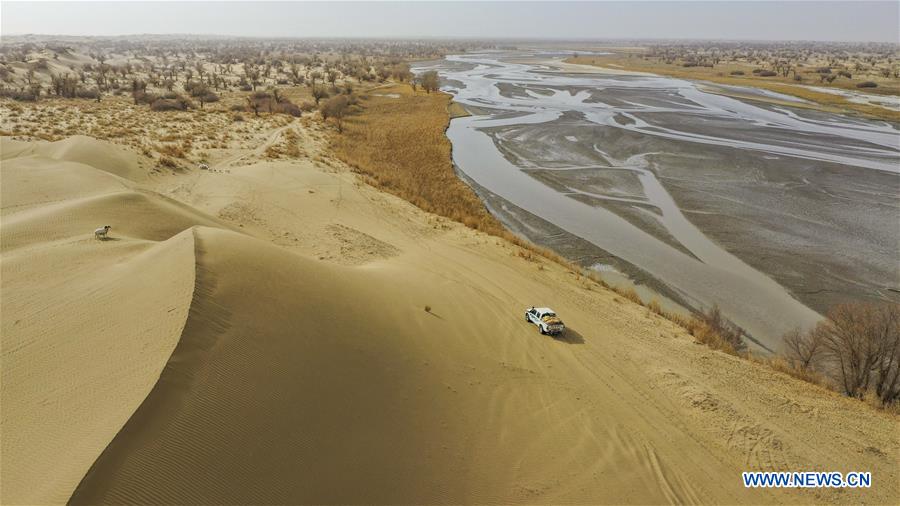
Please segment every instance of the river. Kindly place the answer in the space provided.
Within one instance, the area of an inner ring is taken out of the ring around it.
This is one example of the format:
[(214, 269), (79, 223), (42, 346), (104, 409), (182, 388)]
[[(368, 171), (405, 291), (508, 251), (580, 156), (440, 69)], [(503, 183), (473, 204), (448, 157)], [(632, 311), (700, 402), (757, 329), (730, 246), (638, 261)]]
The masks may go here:
[[(415, 70), (438, 69), (444, 86), (473, 115), (453, 120), (448, 130), (456, 166), (479, 189), (503, 205), (537, 217), (652, 276), (689, 305), (700, 309), (718, 305), (731, 320), (745, 329), (762, 349), (776, 350), (785, 331), (813, 326), (826, 306), (843, 300), (894, 299), (900, 284), (897, 277), (900, 167), (900, 136), (895, 125), (783, 105), (799, 99), (756, 90), (742, 90), (777, 102), (736, 98), (728, 88), (657, 76), (602, 70), (562, 63), (562, 55), (537, 51), (510, 51), (448, 56), (445, 60)], [(533, 229), (524, 234), (540, 244), (542, 231)], [(509, 225), (512, 215), (496, 212)]]

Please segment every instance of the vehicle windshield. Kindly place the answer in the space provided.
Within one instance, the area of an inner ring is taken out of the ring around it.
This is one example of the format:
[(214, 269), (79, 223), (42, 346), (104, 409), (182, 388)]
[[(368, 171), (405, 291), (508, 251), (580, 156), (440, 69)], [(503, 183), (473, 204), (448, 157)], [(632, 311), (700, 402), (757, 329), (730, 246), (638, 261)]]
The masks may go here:
[(552, 312), (547, 312), (542, 315), (542, 317), (556, 317), (556, 314)]

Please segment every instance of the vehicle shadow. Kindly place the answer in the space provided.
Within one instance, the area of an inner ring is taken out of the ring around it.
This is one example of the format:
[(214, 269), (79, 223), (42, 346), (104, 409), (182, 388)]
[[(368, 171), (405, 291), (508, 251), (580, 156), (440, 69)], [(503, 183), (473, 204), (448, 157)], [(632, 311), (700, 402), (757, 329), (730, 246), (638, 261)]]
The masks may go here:
[(571, 328), (567, 327), (563, 335), (553, 337), (555, 340), (561, 342), (568, 344), (584, 344), (585, 341), (582, 335), (577, 331)]

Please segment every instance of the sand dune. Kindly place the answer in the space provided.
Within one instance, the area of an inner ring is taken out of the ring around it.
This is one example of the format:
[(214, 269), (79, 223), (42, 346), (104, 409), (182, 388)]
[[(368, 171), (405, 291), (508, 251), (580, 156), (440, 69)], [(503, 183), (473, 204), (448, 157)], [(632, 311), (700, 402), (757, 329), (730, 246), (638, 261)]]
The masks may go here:
[[(2, 347), (3, 503), (64, 503), (84, 473), (150, 391), (177, 342), (185, 322), (194, 284), (194, 248), (190, 225), (219, 223), (168, 199), (130, 189), (129, 181), (81, 162), (59, 161), (32, 152), (48, 153), (58, 146), (43, 144), (21, 152), (24, 157), (3, 160), (2, 286), (3, 290)], [(71, 140), (59, 156), (79, 153), (82, 162), (92, 163), (90, 152), (96, 151), (100, 160), (112, 160), (117, 149), (94, 140), (81, 146)], [(95, 241), (92, 232), (98, 225), (113, 223), (112, 240)]]
[[(310, 160), (232, 167), (232, 173), (173, 175), (138, 186), (82, 161), (37, 162), (25, 156), (3, 161), (3, 464), (2, 503), (373, 503), (889, 503), (898, 496), (896, 419), (771, 370), (694, 344), (679, 327), (607, 291), (596, 289), (557, 264), (520, 258), (513, 246), (421, 212), (406, 203), (360, 184), (344, 170), (324, 170)], [(741, 470), (872, 470), (876, 484), (871, 490), (745, 490), (740, 481)], [(572, 330), (563, 340), (542, 336), (524, 322), (522, 310), (532, 304), (552, 304)], [(111, 220), (116, 241), (94, 241), (89, 231)], [(67, 193), (57, 179), (76, 176), (86, 182)], [(149, 190), (150, 186), (198, 209), (173, 202)], [(42, 170), (43, 178), (26, 178), (29, 169)], [(16, 204), (7, 212), (7, 191)]]
[[(702, 493), (685, 475), (697, 473), (660, 460), (658, 449), (670, 436), (652, 433), (670, 423), (659, 417), (651, 423), (634, 418), (632, 410), (612, 400), (604, 409), (590, 410), (590, 395), (570, 374), (572, 356), (546, 357), (552, 350), (501, 309), (490, 294), (460, 286), (430, 299), (443, 314), (427, 314), (417, 305), (436, 276), (414, 279), (389, 268), (358, 272), (305, 259), (238, 234), (203, 228), (195, 231), (199, 253), (197, 288), (185, 332), (156, 388), (97, 463), (71, 499), (74, 504), (121, 503), (136, 500), (157, 503), (209, 502), (216, 503), (393, 503), (528, 502), (540, 496), (564, 475), (575, 483), (590, 478), (584, 474), (607, 475), (609, 497), (640, 502), (696, 502)], [(737, 488), (732, 485), (715, 490), (733, 498)], [(616, 415), (627, 415), (632, 427), (619, 426)], [(562, 375), (554, 380), (546, 375), (556, 364)], [(713, 473), (712, 462), (692, 464)], [(655, 442), (634, 435), (636, 426)], [(533, 350), (509, 349), (530, 342)], [(562, 351), (571, 344), (547, 342)], [(682, 439), (695, 453), (703, 450)]]
[(31, 143), (3, 138), (2, 143), (3, 159), (10, 157), (20, 158), (27, 155), (43, 156), (57, 160), (62, 160), (81, 163), (125, 178), (134, 181), (143, 181), (147, 179), (148, 174), (138, 154), (124, 147), (85, 136), (74, 136), (60, 141), (45, 143)]

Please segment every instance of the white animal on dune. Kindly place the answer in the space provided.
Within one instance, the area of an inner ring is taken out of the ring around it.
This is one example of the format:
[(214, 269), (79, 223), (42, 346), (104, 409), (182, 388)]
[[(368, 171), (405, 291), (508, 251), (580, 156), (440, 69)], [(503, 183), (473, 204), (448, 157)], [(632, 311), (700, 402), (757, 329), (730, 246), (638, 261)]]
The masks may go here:
[(106, 239), (107, 237), (108, 232), (111, 228), (111, 226), (107, 225), (102, 227), (95, 229), (94, 233), (96, 239)]

